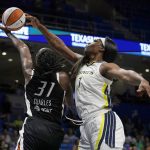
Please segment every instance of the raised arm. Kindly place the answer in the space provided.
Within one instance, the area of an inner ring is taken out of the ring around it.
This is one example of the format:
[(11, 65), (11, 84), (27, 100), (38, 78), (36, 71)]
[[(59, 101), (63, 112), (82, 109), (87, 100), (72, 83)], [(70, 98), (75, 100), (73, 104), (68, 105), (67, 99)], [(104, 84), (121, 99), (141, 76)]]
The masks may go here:
[(138, 90), (137, 91), (140, 95), (144, 92), (146, 92), (149, 96), (150, 98), (150, 86), (148, 81), (144, 79), (141, 75), (132, 70), (126, 70), (113, 63), (105, 63), (101, 65), (100, 69), (100, 73), (105, 77), (112, 80), (112, 79), (116, 79), (124, 81), (132, 85), (139, 86)]
[(47, 40), (50, 46), (55, 50), (63, 55), (64, 57), (73, 62), (75, 62), (81, 57), (83, 57), (79, 54), (75, 53), (65, 45), (65, 43), (58, 37), (52, 33), (51, 34), (48, 30), (37, 18), (30, 15), (26, 15), (28, 21), (29, 19), (30, 23), (27, 24), (34, 26), (32, 27), (35, 27), (40, 30)]
[(13, 44), (17, 49), (19, 52), (21, 59), (22, 67), (25, 79), (26, 84), (29, 80), (30, 80), (32, 72), (32, 67), (33, 67), (31, 55), (28, 47), (22, 40), (20, 40), (17, 38), (9, 31), (5, 28), (4, 27), (0, 27), (0, 29), (2, 29), (11, 40)]

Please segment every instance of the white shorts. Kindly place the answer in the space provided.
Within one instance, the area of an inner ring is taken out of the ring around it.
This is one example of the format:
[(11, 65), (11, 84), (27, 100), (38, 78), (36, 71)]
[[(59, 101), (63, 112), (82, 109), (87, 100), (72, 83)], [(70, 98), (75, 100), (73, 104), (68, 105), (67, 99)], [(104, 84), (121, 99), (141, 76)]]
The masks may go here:
[(116, 113), (112, 111), (106, 112), (108, 113), (97, 115), (96, 117), (92, 117), (88, 119), (88, 121), (81, 126), (80, 127), (81, 136), (80, 139), (79, 146), (78, 150), (122, 150), (125, 140), (124, 130), (123, 125), (120, 119)]

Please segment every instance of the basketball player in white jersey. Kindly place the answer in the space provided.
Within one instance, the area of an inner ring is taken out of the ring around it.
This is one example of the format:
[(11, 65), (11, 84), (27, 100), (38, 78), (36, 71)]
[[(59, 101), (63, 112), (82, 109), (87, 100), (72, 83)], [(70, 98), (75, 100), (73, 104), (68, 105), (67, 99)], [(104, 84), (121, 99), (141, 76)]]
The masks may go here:
[(25, 119), (24, 123), (20, 132), (20, 136), (15, 150), (59, 150), (60, 145), (63, 139), (63, 131), (61, 127), (61, 121), (63, 104), (64, 100), (69, 107), (73, 105), (71, 100), (72, 98), (71, 86), (68, 75), (63, 71), (62, 67), (63, 63), (63, 59), (48, 48), (42, 48), (37, 52), (35, 60), (35, 64), (33, 67), (33, 62), (31, 56), (30, 51), (27, 45), (22, 41), (17, 38), (9, 31), (3, 27), (0, 27), (0, 29), (4, 30), (6, 34), (11, 40), (15, 47), (17, 48), (21, 58), (22, 67), (25, 79), (25, 98), (27, 109), (27, 117)]
[(49, 32), (47, 28), (35, 17), (27, 15), (27, 19), (29, 19), (32, 26), (38, 28), (43, 34), (46, 38), (48, 42), (55, 50), (59, 52), (65, 57), (72, 62), (76, 63), (73, 68), (73, 74), (72, 74), (75, 79), (75, 99), (78, 115), (83, 119), (83, 124), (80, 126), (81, 136), (79, 144), (79, 150), (122, 150), (125, 139), (124, 131), (122, 123), (120, 119), (116, 113), (111, 110), (112, 106), (110, 96), (109, 97), (110, 90), (110, 86), (112, 83), (113, 79), (121, 80), (135, 86), (139, 86), (137, 91), (141, 96), (145, 91), (150, 98), (150, 87), (149, 82), (140, 75), (134, 71), (130, 70), (126, 70), (113, 63), (114, 59), (116, 58), (117, 52), (117, 47), (113, 40), (109, 38), (102, 38), (97, 40), (85, 47), (85, 52), (84, 57), (72, 51), (65, 45), (63, 41), (53, 34)]

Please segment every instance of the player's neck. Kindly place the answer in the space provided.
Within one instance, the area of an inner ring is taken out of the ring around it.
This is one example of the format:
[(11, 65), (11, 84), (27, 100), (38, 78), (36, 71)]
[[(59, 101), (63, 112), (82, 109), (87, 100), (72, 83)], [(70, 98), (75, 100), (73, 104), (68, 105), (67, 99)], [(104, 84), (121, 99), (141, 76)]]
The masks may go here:
[(98, 62), (103, 61), (102, 56), (100, 55), (95, 55), (94, 57), (94, 55), (90, 57), (89, 63), (94, 62)]

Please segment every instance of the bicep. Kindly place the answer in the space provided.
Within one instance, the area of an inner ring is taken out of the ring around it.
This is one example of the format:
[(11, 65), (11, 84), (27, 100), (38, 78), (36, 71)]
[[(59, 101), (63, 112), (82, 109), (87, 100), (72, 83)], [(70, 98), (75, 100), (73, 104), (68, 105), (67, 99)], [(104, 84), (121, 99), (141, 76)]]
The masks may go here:
[(110, 75), (113, 79), (124, 80), (126, 77), (127, 79), (127, 74), (128, 74), (127, 70), (120, 68), (113, 68), (108, 71), (109, 77)]
[(110, 70), (110, 73), (109, 74), (113, 76), (115, 78), (119, 80), (121, 80), (125, 82), (126, 83), (133, 85), (139, 85), (140, 81), (141, 83), (142, 78), (139, 74), (132, 70), (127, 70), (120, 68), (118, 69), (114, 69)]
[(107, 78), (112, 80), (115, 79), (122, 80), (126, 78), (128, 73), (128, 71), (119, 67), (119, 66), (113, 63), (107, 63), (103, 65), (102, 65), (100, 69), (102, 70), (100, 70), (102, 75), (103, 75)]

